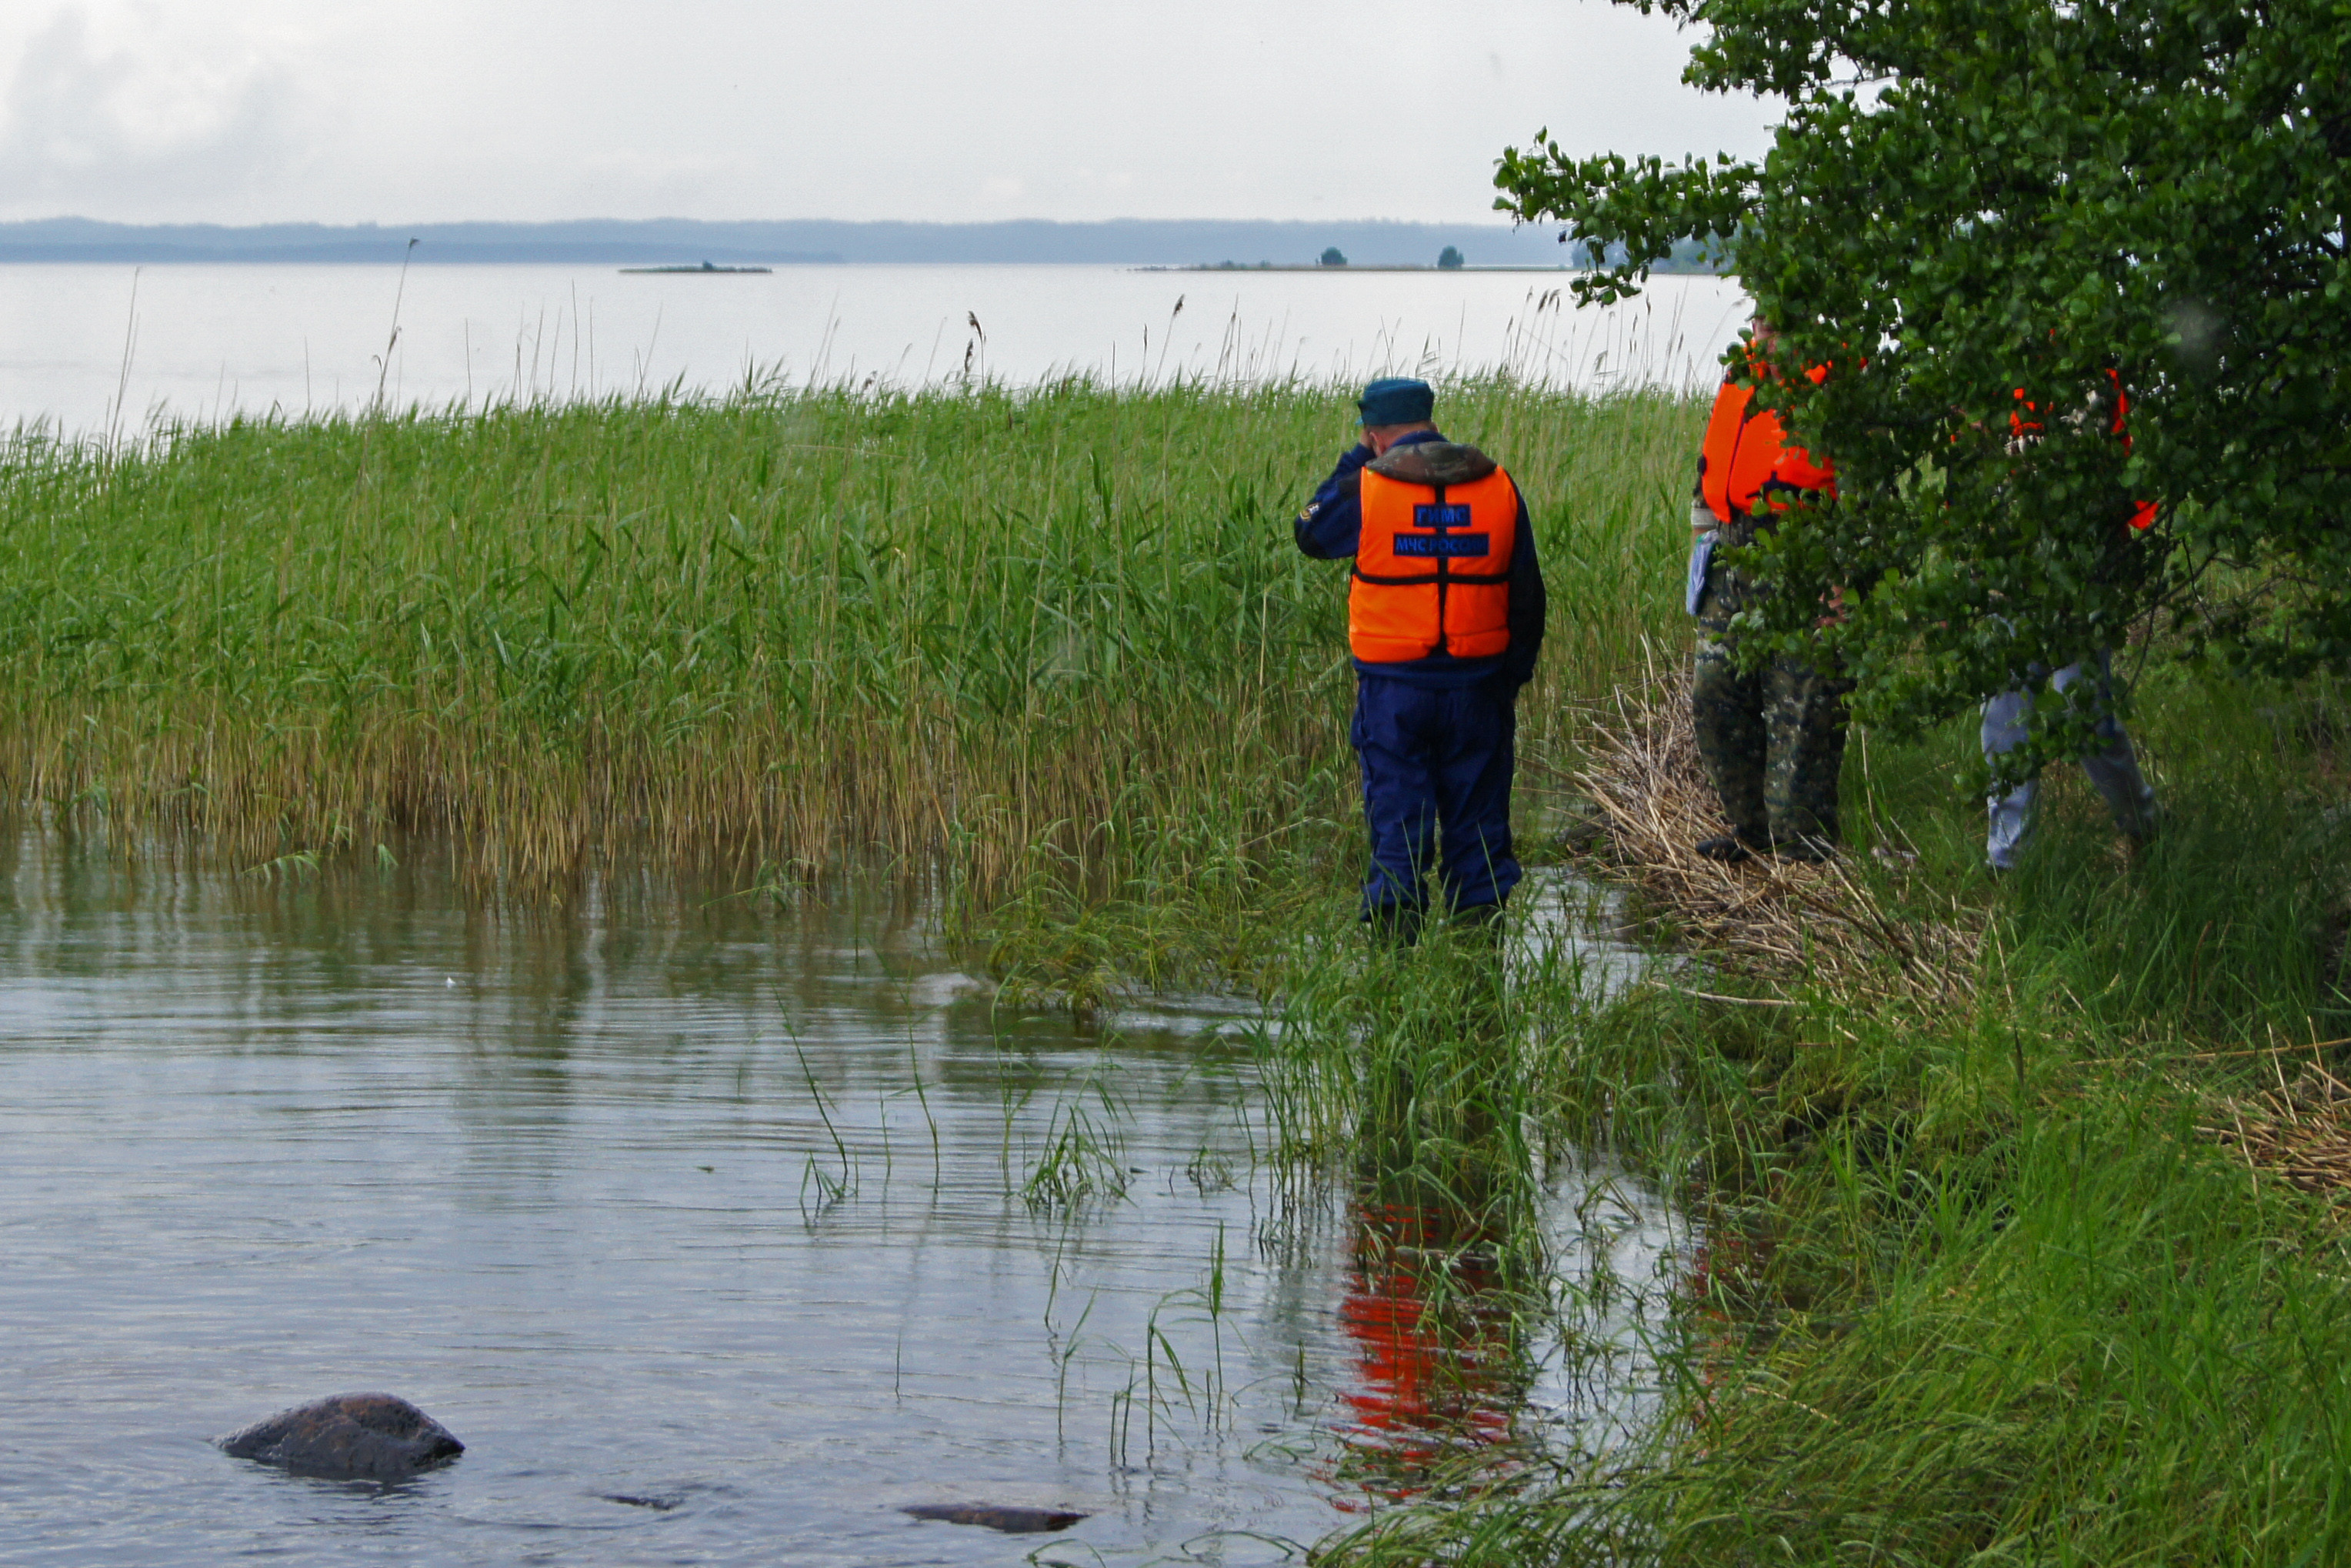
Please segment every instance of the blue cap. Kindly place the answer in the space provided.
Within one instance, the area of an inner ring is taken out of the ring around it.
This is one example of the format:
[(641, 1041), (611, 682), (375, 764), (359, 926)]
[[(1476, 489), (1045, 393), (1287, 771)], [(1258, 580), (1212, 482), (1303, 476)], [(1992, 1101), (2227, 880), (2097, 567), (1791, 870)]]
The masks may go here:
[(1367, 383), (1359, 401), (1360, 423), (1367, 427), (1393, 426), (1430, 421), (1434, 408), (1434, 391), (1426, 382), (1408, 378), (1382, 378)]

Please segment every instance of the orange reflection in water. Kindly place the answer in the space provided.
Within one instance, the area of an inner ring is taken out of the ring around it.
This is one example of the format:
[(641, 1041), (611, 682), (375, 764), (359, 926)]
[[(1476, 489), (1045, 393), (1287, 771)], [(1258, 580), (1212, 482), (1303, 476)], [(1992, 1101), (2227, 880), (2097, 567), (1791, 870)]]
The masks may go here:
[(1690, 1410), (1692, 1429), (1703, 1432), (1722, 1416), (1717, 1397), (1741, 1356), (1742, 1325), (1753, 1322), (1752, 1299), (1770, 1252), (1768, 1243), (1727, 1219), (1700, 1228), (1682, 1288), (1688, 1299), (1685, 1318), (1702, 1395)]
[(1495, 1250), (1479, 1227), (1458, 1212), (1437, 1207), (1366, 1202), (1361, 1206), (1349, 1282), (1338, 1316), (1355, 1350), (1355, 1387), (1343, 1396), (1348, 1415), (1336, 1430), (1344, 1452), (1329, 1479), (1344, 1489), (1332, 1500), (1343, 1511), (1363, 1511), (1376, 1500), (1403, 1500), (1426, 1491), (1435, 1467), (1511, 1441), (1529, 1375), (1506, 1305)]

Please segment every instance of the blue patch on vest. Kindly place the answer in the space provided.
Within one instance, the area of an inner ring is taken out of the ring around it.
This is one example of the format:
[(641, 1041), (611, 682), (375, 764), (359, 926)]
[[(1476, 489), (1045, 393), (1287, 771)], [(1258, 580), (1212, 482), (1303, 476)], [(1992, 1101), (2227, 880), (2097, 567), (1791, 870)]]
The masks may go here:
[(1461, 535), (1417, 535), (1397, 534), (1393, 540), (1393, 552), (1398, 557), (1436, 558), (1485, 557), (1489, 555), (1489, 536), (1483, 533)]
[(1418, 528), (1439, 529), (1468, 527), (1471, 522), (1471, 507), (1465, 504), (1453, 503), (1449, 504), (1416, 504), (1413, 508), (1413, 526)]

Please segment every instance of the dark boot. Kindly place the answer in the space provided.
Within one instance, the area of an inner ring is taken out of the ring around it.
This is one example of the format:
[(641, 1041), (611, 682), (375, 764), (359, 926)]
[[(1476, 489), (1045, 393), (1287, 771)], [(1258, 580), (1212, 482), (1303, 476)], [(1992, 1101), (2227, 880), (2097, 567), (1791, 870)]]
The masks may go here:
[(1696, 852), (1701, 857), (1727, 863), (1741, 863), (1758, 852), (1767, 852), (1772, 847), (1767, 835), (1750, 832), (1743, 828), (1729, 833), (1703, 840), (1695, 846)]

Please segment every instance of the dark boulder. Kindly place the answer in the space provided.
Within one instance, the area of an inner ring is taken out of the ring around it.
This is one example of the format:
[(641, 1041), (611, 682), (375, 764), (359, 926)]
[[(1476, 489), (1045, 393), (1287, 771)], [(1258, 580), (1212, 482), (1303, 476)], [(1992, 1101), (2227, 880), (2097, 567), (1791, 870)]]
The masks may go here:
[(1091, 1516), (1086, 1513), (1030, 1507), (981, 1504), (921, 1504), (904, 1507), (903, 1511), (917, 1519), (982, 1526), (1008, 1533), (1034, 1533), (1060, 1531)]
[(230, 1456), (277, 1466), (293, 1473), (324, 1479), (388, 1482), (407, 1479), (464, 1453), (465, 1444), (412, 1403), (383, 1393), (361, 1393), (332, 1396), (287, 1409), (218, 1440), (218, 1446)]

